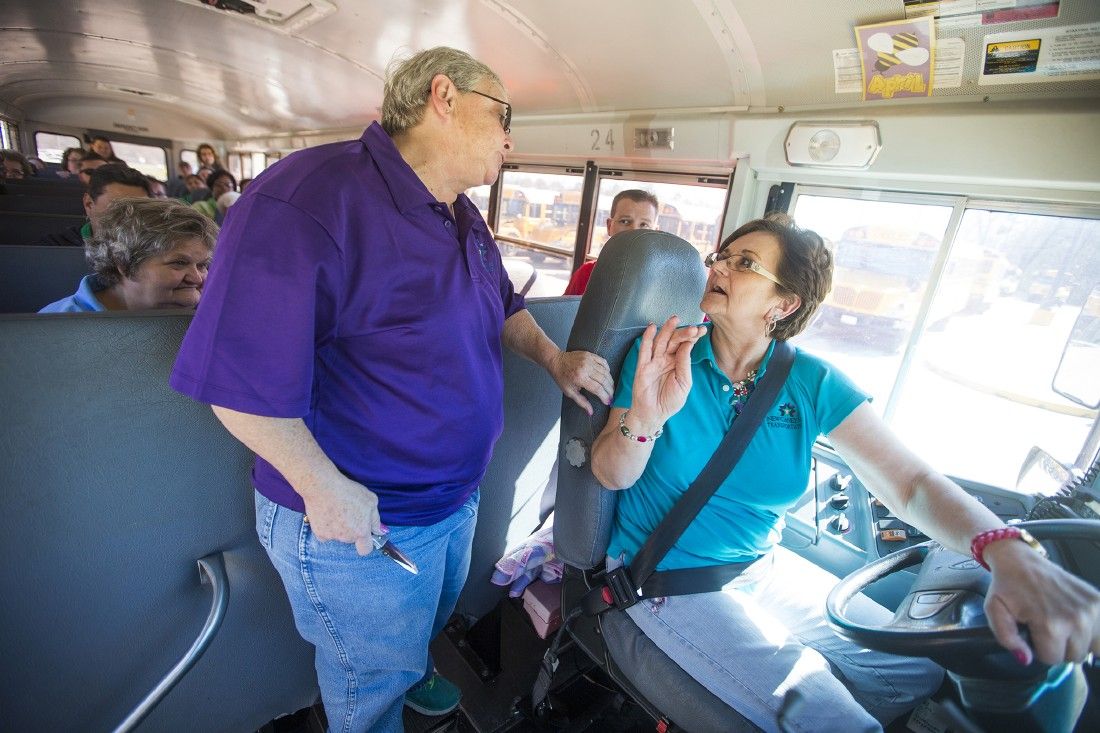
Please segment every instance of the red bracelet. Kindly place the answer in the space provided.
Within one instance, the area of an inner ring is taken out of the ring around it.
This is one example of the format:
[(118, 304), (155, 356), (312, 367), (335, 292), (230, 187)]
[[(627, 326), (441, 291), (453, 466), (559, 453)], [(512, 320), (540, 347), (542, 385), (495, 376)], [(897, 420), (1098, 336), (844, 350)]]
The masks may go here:
[(1005, 539), (1018, 539), (1022, 541), (1045, 557), (1047, 553), (1038, 541), (1027, 531), (1018, 527), (1008, 526), (979, 533), (971, 540), (971, 553), (974, 559), (987, 570), (991, 570), (984, 559), (984, 552), (988, 545), (994, 542)]

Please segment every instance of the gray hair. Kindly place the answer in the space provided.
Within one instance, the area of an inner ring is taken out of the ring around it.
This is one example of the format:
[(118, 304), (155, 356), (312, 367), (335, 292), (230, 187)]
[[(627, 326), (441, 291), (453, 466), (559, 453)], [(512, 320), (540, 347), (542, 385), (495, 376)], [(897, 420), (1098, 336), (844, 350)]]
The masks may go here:
[(422, 120), (424, 108), (430, 94), (432, 79), (439, 74), (447, 76), (459, 91), (468, 92), (486, 77), (503, 88), (501, 80), (488, 66), (462, 51), (441, 46), (422, 51), (405, 60), (396, 59), (387, 70), (381, 114), (381, 126), (391, 136), (405, 131), (417, 125)]
[(173, 199), (122, 198), (111, 203), (99, 221), (99, 232), (85, 245), (85, 254), (92, 271), (105, 287), (110, 287), (120, 282), (123, 277), (132, 278), (146, 260), (171, 250), (186, 240), (197, 238), (212, 252), (220, 229), (213, 221), (196, 210)]

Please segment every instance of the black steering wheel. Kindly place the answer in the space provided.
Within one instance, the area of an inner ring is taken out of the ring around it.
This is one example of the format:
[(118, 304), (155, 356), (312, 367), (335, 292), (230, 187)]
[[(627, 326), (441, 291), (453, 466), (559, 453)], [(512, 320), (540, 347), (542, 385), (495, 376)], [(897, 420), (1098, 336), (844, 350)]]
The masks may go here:
[[(932, 542), (925, 542), (888, 555), (851, 573), (834, 588), (827, 599), (826, 612), (828, 623), (837, 634), (865, 648), (907, 656), (929, 657), (955, 674), (972, 678), (1025, 680), (1045, 675), (1048, 668), (1040, 663), (1022, 667), (996, 641), (984, 612), (984, 601), (991, 575), (973, 559), (943, 548)], [(852, 598), (881, 578), (923, 562), (913, 586), (891, 620), (882, 625), (871, 626), (858, 623), (847, 616), (847, 607)], [(1072, 539), (1100, 541), (1100, 520), (1063, 519), (1023, 522), (1016, 526), (1026, 529), (1039, 540), (1057, 540)]]

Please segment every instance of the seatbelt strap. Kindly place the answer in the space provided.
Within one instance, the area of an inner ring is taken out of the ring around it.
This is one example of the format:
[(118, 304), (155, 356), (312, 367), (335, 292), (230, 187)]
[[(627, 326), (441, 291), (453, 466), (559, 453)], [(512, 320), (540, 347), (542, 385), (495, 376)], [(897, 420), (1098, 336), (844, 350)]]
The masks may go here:
[(795, 355), (795, 349), (786, 341), (776, 341), (772, 354), (763, 376), (745, 406), (700, 474), (647, 539), (628, 569), (620, 568), (608, 572), (605, 577), (607, 584), (588, 593), (582, 601), (588, 613), (598, 613), (611, 607), (626, 608), (641, 599), (712, 591), (719, 589), (746, 569), (752, 562), (737, 563), (654, 573), (655, 568), (698, 514), (723, 481), (730, 475), (779, 393), (789, 374)]

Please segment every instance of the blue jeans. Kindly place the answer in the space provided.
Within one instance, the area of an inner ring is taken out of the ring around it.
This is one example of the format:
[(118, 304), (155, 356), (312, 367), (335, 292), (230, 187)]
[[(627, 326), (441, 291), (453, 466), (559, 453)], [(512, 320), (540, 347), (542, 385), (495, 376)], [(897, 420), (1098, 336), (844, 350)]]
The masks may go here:
[(352, 733), (401, 731), (403, 699), (406, 691), (433, 673), (428, 646), (452, 613), (468, 572), (479, 498), (476, 490), (462, 507), (446, 519), (427, 527), (391, 526), (389, 538), (419, 566), (419, 575), (413, 575), (376, 550), (366, 557), (359, 556), (354, 545), (334, 541), (318, 542), (302, 514), (281, 506), (255, 492), (257, 532), (286, 589), (299, 633), (315, 647), (315, 665), (330, 732)]
[[(790, 730), (816, 733), (881, 731), (881, 727), (935, 692), (941, 683), (944, 671), (928, 659), (902, 657), (864, 649), (834, 634), (824, 620), (825, 599), (838, 578), (783, 547), (777, 547), (719, 592), (643, 600), (627, 609), (629, 616), (664, 653), (704, 686), (764, 731), (777, 731), (777, 716), (786, 691), (797, 687), (808, 704), (787, 723)], [(865, 623), (884, 622), (894, 614), (861, 594), (847, 607), (850, 616)], [(621, 565), (620, 561), (608, 559), (609, 568)]]

